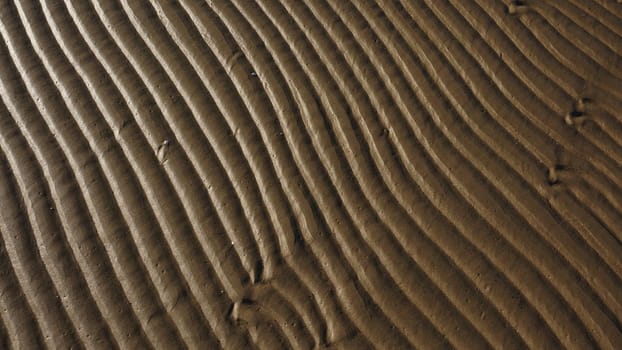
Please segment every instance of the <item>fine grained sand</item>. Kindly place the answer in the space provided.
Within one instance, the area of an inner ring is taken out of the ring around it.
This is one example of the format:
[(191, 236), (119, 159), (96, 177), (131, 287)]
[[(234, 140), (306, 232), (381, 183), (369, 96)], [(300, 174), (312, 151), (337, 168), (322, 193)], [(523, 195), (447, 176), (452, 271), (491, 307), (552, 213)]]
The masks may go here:
[(0, 348), (316, 349), (567, 348), (622, 349), (622, 3), (613, 0), (112, 0), (0, 0)]

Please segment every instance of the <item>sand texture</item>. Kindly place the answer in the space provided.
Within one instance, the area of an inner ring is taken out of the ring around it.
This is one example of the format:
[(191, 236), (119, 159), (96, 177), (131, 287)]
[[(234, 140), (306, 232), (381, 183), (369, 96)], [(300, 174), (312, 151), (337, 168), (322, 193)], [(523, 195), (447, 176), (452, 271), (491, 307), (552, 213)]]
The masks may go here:
[(502, 349), (622, 349), (622, 2), (611, 0), (0, 0), (0, 349)]

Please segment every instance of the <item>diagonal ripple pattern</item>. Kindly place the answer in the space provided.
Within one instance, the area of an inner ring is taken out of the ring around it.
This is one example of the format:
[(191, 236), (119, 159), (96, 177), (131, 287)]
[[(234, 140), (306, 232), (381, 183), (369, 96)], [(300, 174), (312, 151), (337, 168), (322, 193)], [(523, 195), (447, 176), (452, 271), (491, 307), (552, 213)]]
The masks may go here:
[(0, 0), (0, 349), (558, 349), (622, 349), (622, 2), (614, 0), (43, 0)]

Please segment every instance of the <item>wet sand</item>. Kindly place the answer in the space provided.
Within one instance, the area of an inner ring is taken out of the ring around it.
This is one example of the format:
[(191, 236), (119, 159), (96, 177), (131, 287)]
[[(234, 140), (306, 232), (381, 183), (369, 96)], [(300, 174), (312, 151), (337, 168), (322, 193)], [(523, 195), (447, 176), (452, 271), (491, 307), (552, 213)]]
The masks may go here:
[(615, 0), (252, 0), (64, 1), (0, 1), (0, 349), (145, 349), (412, 349), (557, 349), (622, 349), (622, 4)]

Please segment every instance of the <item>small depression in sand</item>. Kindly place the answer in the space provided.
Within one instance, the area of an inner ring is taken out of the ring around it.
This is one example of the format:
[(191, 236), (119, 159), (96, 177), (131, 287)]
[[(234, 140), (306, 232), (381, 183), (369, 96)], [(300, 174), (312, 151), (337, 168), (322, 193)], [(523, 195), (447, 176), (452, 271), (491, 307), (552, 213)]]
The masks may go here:
[(613, 0), (70, 0), (0, 0), (0, 349), (254, 349), (558, 349), (622, 349), (622, 3)]

